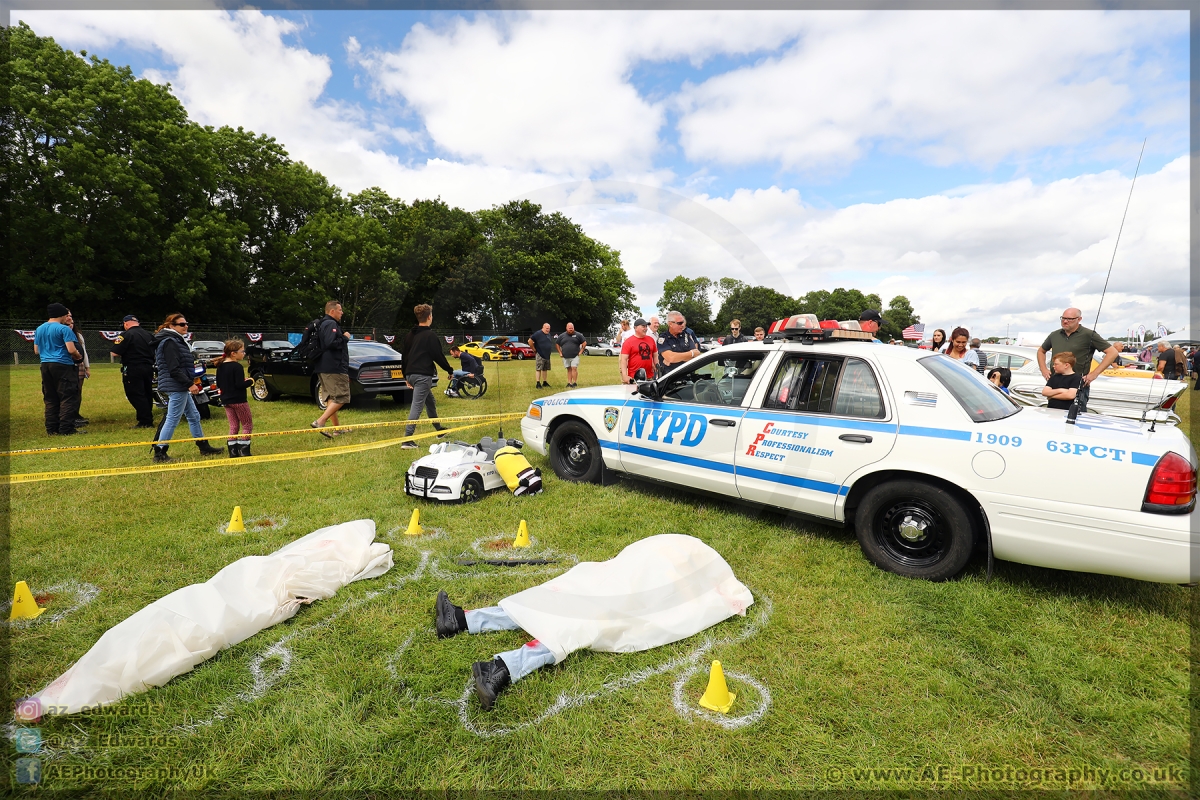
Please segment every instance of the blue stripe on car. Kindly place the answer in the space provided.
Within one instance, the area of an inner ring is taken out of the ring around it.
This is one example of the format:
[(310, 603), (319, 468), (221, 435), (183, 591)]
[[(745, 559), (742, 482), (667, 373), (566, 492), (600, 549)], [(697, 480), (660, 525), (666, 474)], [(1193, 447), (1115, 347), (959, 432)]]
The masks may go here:
[(1154, 466), (1158, 460), (1158, 456), (1151, 454), (1140, 453), (1135, 451), (1131, 453), (1132, 461), (1135, 465)]

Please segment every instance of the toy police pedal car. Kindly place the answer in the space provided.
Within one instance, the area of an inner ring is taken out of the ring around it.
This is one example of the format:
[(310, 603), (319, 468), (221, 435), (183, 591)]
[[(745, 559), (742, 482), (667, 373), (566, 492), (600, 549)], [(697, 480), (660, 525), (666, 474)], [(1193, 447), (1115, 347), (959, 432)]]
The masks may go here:
[(1085, 413), (1070, 420), (1065, 410), (1019, 406), (972, 369), (945, 355), (872, 343), (868, 334), (797, 317), (774, 325), (766, 341), (728, 345), (685, 362), (654, 381), (573, 390), (534, 400), (522, 422), (522, 436), (533, 450), (547, 455), (557, 475), (565, 480), (602, 483), (614, 472), (843, 524), (854, 529), (866, 558), (882, 569), (913, 577), (942, 581), (962, 572), (974, 553), (1032, 565), (1176, 583), (1200, 580), (1200, 561), (1192, 557), (1192, 513), (1196, 504), (1196, 452), (1178, 426)]
[(506, 486), (517, 496), (541, 492), (541, 472), (531, 466), (519, 450), (524, 444), (518, 439), (493, 439), (485, 437), (475, 444), (459, 441), (438, 443), (430, 447), (429, 454), (418, 459), (410, 466), (405, 476), (405, 492), (412, 496), (449, 502), (455, 501), (464, 503), (478, 501), (488, 492)]

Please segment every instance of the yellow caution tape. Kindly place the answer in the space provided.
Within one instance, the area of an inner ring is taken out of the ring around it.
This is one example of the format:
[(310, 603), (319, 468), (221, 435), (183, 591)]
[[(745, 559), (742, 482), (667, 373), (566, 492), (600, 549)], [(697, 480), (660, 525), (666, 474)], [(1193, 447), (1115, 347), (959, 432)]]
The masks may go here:
[(77, 478), (88, 478), (110, 476), (225, 467), (339, 455), (395, 446), (403, 442), (434, 437), (482, 426), (493, 420), (487, 420), (454, 428), (366, 443), (330, 447), (311, 451), (298, 451), (214, 460), (172, 463), (156, 465), (14, 474), (0, 477), (0, 483), (18, 484)]
[(216, 434), (193, 438), (174, 438), (170, 440), (157, 440), (50, 448), (27, 449), (7, 451), (0, 451), (0, 457), (9, 456), (31, 455), (135, 447), (146, 447), (157, 444), (169, 445), (216, 439), (280, 436), (302, 434), (316, 434), (323, 430), (327, 432), (384, 427), (392, 427), (400, 425), (453, 424), (468, 422), (504, 421), (521, 417), (525, 415), (524, 411), (455, 417), (425, 418), (417, 420), (396, 420), (301, 429), (263, 432), (231, 436), (227, 434)]

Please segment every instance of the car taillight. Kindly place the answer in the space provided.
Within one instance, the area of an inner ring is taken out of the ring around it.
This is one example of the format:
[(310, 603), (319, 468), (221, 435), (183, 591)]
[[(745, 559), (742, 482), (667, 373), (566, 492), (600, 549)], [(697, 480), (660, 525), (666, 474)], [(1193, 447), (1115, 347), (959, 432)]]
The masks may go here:
[(1168, 410), (1173, 407), (1177, 400), (1179, 396), (1172, 396), (1159, 406), (1161, 409)]
[(1187, 513), (1194, 505), (1197, 488), (1197, 475), (1196, 470), (1187, 459), (1173, 452), (1169, 452), (1159, 459), (1152, 472), (1142, 507), (1143, 511), (1158, 513)]

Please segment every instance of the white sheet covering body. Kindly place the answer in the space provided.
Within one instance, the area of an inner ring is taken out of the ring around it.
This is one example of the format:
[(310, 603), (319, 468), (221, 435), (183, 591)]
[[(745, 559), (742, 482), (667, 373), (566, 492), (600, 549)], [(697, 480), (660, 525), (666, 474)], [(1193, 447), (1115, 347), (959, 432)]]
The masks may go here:
[(754, 600), (749, 590), (736, 579), (730, 566), (715, 550), (692, 536), (665, 533), (634, 542), (609, 561), (581, 563), (559, 577), (501, 600), (499, 606), (520, 626), (552, 651), (558, 664), (572, 651), (586, 648), (607, 652), (638, 652), (687, 638), (735, 614), (744, 615)]
[(68, 670), (36, 695), (46, 713), (76, 713), (86, 706), (110, 704), (127, 695), (162, 685), (226, 648), (296, 614), (302, 604), (331, 597), (349, 582), (380, 576), (392, 567), (392, 551), (387, 543), (375, 543), (375, 523), (371, 520), (359, 520), (319, 529), (266, 556), (245, 557), (226, 566), (205, 583), (189, 585), (151, 603), (105, 632), (93, 647)]

